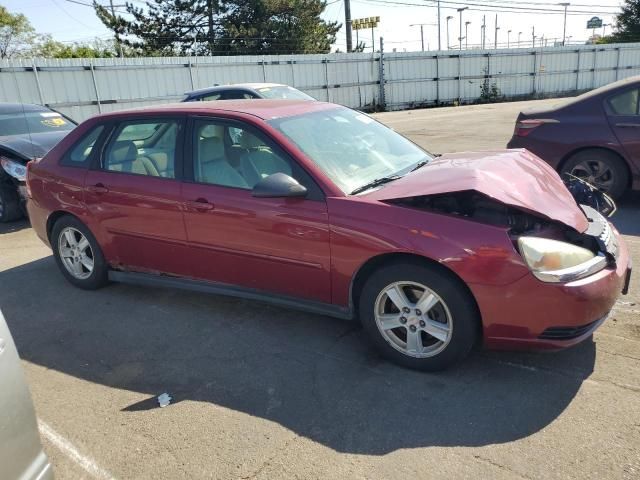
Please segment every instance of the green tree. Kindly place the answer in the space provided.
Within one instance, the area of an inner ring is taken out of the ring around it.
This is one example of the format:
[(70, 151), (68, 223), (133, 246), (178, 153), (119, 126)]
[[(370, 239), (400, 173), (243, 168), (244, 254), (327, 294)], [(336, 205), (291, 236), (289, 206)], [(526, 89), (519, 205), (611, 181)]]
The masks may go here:
[(131, 3), (126, 4), (127, 18), (113, 14), (106, 8), (94, 3), (97, 14), (104, 24), (126, 45), (139, 49), (147, 55), (161, 55), (192, 54), (201, 55), (293, 53), (327, 53), (335, 39), (335, 35), (340, 27), (336, 22), (326, 22), (319, 17), (326, 7), (325, 0), (146, 0), (146, 7), (137, 7)]
[(49, 36), (45, 36), (33, 48), (31, 52), (33, 56), (49, 58), (107, 58), (116, 57), (118, 54), (113, 42), (105, 42), (97, 39), (91, 43), (77, 43), (67, 44), (54, 40)]
[(606, 37), (599, 39), (597, 43), (612, 43), (635, 42), (640, 41), (640, 0), (626, 0), (624, 5), (621, 7), (622, 11), (616, 18), (616, 31)]
[(22, 14), (11, 14), (5, 7), (0, 5), (0, 58), (5, 58), (22, 55), (31, 49), (36, 38), (35, 31), (26, 17)]

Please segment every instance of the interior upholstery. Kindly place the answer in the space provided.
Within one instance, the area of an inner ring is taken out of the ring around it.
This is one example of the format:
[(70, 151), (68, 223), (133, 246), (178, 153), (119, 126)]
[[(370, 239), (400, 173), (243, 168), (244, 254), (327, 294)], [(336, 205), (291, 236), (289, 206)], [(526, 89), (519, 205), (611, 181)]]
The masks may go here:
[(111, 171), (140, 174), (151, 176), (160, 176), (159, 171), (153, 163), (151, 159), (142, 156), (138, 156), (138, 151), (133, 141), (118, 141), (110, 148), (106, 158), (106, 168)]
[(249, 132), (243, 131), (240, 140), (241, 146), (246, 149), (246, 153), (241, 157), (239, 168), (240, 172), (246, 180), (250, 187), (252, 187), (263, 178), (275, 173), (284, 173), (291, 176), (291, 169), (289, 164), (280, 157), (273, 153), (270, 147), (257, 137)]
[(224, 144), (221, 137), (213, 136), (201, 138), (198, 145), (198, 162), (196, 174), (198, 180), (206, 183), (241, 188), (249, 188), (249, 186), (243, 177), (230, 165), (225, 156)]

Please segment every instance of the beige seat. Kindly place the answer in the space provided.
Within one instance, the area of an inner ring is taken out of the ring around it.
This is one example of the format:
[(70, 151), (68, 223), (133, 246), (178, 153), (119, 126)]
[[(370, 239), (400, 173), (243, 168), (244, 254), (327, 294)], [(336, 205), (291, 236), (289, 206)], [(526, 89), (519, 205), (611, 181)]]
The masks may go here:
[(138, 156), (138, 151), (133, 141), (118, 141), (109, 150), (106, 157), (106, 169), (112, 171), (139, 174), (151, 176), (160, 176), (159, 171), (150, 159), (142, 156)]
[(290, 165), (281, 158), (273, 153), (270, 147), (257, 137), (249, 132), (243, 131), (240, 141), (241, 146), (247, 151), (240, 159), (240, 171), (248, 183), (251, 188), (263, 178), (275, 173), (283, 173), (287, 175), (292, 174)]
[(225, 156), (224, 144), (221, 137), (212, 136), (200, 139), (198, 146), (198, 164), (196, 167), (196, 179), (201, 182), (225, 186), (240, 188), (248, 188), (249, 186), (243, 177), (230, 165)]

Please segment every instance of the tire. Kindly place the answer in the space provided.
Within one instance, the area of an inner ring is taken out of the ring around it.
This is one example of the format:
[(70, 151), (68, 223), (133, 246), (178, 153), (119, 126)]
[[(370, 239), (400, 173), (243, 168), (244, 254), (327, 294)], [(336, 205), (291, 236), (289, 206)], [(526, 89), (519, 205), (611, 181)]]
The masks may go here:
[(614, 153), (603, 149), (591, 149), (578, 152), (573, 155), (565, 162), (560, 170), (561, 175), (568, 173), (579, 177), (587, 181), (606, 193), (614, 199), (618, 199), (624, 194), (628, 187), (629, 183), (629, 172), (623, 160)]
[(24, 216), (20, 204), (18, 193), (14, 185), (5, 183), (1, 183), (0, 186), (0, 223), (5, 223), (20, 219)]
[[(57, 220), (53, 227), (51, 237), (51, 244), (56, 262), (61, 271), (68, 281), (79, 288), (90, 290), (101, 288), (108, 283), (108, 267), (101, 249), (96, 239), (89, 229), (75, 217), (67, 215)], [(75, 240), (75, 244), (71, 239)]]
[[(359, 317), (370, 339), (384, 357), (404, 367), (426, 371), (440, 371), (457, 363), (468, 355), (479, 335), (480, 317), (474, 299), (457, 278), (437, 266), (418, 265), (403, 262), (390, 264), (379, 268), (366, 280), (359, 299)], [(401, 314), (395, 302), (398, 287), (403, 294), (409, 310)], [(421, 307), (424, 311), (416, 311), (416, 307)], [(412, 351), (413, 344), (419, 347)]]

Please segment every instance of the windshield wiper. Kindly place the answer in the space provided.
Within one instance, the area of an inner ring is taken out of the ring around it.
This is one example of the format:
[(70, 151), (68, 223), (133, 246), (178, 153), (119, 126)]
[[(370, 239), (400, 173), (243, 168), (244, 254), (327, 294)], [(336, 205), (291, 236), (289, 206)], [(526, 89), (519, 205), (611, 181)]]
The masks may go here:
[(411, 172), (415, 171), (428, 164), (429, 162), (428, 160), (424, 160), (419, 162), (409, 171)]
[(353, 190), (349, 195), (355, 195), (357, 194), (386, 183), (393, 181), (402, 177), (403, 176), (395, 174), (392, 175), (375, 179), (372, 181)]

